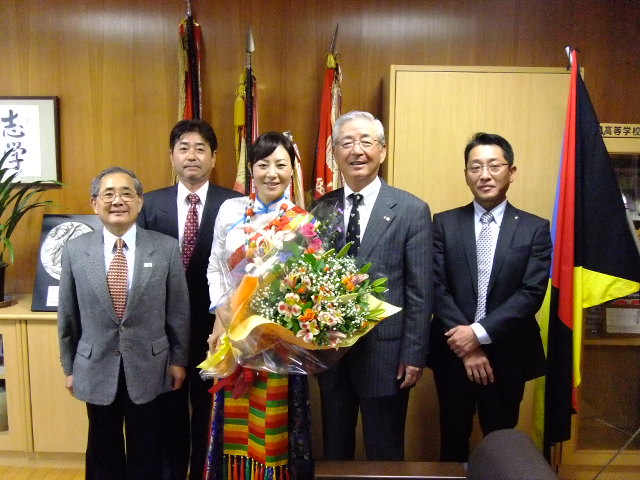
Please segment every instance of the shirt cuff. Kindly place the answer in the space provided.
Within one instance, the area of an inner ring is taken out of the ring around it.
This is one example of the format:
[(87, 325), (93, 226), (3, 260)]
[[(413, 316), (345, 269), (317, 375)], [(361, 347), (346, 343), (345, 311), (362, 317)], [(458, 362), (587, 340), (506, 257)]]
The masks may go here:
[(470, 325), (478, 340), (482, 345), (491, 344), (492, 340), (485, 329), (481, 324), (476, 322)]

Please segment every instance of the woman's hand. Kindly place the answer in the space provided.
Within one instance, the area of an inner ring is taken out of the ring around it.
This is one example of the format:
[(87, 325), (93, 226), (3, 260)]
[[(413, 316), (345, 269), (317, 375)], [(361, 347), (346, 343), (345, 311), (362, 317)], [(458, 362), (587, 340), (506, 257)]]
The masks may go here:
[(209, 352), (212, 353), (220, 346), (220, 341), (221, 337), (224, 332), (224, 328), (218, 318), (216, 318), (212, 332), (209, 336), (207, 342), (209, 346)]

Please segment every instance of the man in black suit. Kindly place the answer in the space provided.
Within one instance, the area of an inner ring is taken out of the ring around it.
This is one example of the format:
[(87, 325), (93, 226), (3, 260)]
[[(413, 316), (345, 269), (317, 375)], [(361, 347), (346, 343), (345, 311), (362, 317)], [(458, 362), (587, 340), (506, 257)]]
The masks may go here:
[(351, 253), (357, 249), (356, 258), (364, 264), (370, 262), (372, 266), (368, 273), (374, 279), (384, 276), (388, 277), (386, 301), (402, 308), (400, 312), (384, 320), (362, 339), (332, 368), (318, 376), (322, 405), (324, 459), (354, 459), (355, 431), (359, 410), (362, 416), (363, 434), (367, 458), (371, 460), (404, 460), (404, 429), (410, 388), (420, 379), (426, 359), (433, 293), (430, 210), (427, 204), (409, 193), (390, 186), (378, 177), (379, 168), (386, 156), (384, 129), (380, 121), (367, 112), (349, 112), (335, 122), (332, 137), (335, 157), (346, 184), (344, 188), (332, 191), (321, 198), (319, 204), (344, 211), (344, 228), (350, 231), (349, 218), (357, 214), (360, 221)]
[[(185, 480), (190, 465), (189, 479), (202, 479), (208, 439), (208, 430), (212, 397), (208, 391), (210, 384), (201, 379), (196, 366), (206, 358), (208, 348), (207, 339), (212, 330), (214, 317), (209, 312), (209, 299), (206, 272), (213, 239), (213, 228), (219, 207), (225, 200), (241, 194), (214, 184), (208, 181), (216, 159), (217, 139), (212, 127), (202, 120), (183, 120), (176, 124), (170, 134), (170, 158), (179, 182), (175, 185), (146, 193), (143, 208), (138, 218), (138, 224), (144, 228), (161, 232), (178, 239), (183, 253), (191, 308), (191, 346), (187, 376), (183, 389), (165, 394), (167, 435), (163, 461), (163, 480)], [(196, 209), (197, 234), (185, 234), (185, 227), (192, 207)], [(190, 194), (195, 194), (193, 207), (190, 201)], [(189, 419), (189, 402), (191, 406), (191, 419)]]
[(507, 190), (515, 178), (516, 169), (512, 147), (506, 139), (496, 134), (477, 133), (465, 148), (465, 179), (474, 197), (472, 204), (434, 215), (434, 261), (435, 283), (434, 311), (428, 364), (433, 370), (440, 405), (441, 461), (467, 462), (469, 453), (469, 439), (472, 429), (472, 420), (477, 407), (480, 424), (484, 435), (498, 429), (513, 428), (517, 425), (525, 381), (544, 375), (545, 360), (539, 329), (535, 316), (543, 301), (548, 280), (552, 247), (548, 221), (515, 208), (506, 199)]

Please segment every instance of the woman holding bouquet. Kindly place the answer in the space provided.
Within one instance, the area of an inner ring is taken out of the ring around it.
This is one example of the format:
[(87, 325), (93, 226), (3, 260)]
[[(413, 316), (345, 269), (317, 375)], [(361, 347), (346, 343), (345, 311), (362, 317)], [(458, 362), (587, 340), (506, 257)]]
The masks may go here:
[[(314, 478), (311, 454), (309, 400), (307, 378), (303, 375), (281, 375), (238, 367), (233, 375), (217, 383), (215, 392), (205, 478), (213, 480), (232, 480), (250, 478), (306, 480)], [(220, 303), (223, 296), (233, 284), (230, 273), (239, 262), (244, 261), (251, 238), (294, 205), (284, 196), (292, 178), (295, 150), (291, 141), (280, 133), (270, 132), (260, 136), (254, 145), (249, 167), (256, 192), (249, 196), (230, 199), (221, 205), (215, 224), (213, 244), (207, 272), (212, 310)], [(209, 342), (212, 352), (220, 343), (220, 339), (225, 330), (221, 320), (217, 318)]]

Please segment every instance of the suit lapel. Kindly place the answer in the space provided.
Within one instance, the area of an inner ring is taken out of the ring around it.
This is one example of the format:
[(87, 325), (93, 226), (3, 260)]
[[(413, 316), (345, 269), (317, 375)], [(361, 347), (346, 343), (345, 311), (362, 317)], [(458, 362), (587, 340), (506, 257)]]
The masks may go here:
[(386, 231), (392, 224), (395, 218), (396, 214), (393, 210), (397, 202), (392, 190), (385, 182), (382, 182), (380, 190), (372, 211), (359, 247), (358, 254), (358, 258), (368, 258), (378, 242), (383, 236)]
[(477, 296), (477, 285), (478, 281), (477, 272), (477, 259), (476, 244), (475, 223), (473, 202), (461, 210), (459, 218), (459, 227), (470, 276), (471, 276), (474, 290), (474, 295)]
[[(219, 190), (213, 183), (209, 183), (206, 199), (201, 219), (195, 248), (191, 260), (192, 261), (197, 258), (202, 251), (210, 251), (213, 235), (214, 225), (221, 203), (225, 201), (226, 197), (221, 196)], [(203, 259), (198, 260), (203, 262)]]
[(178, 216), (177, 207), (177, 184), (166, 190), (166, 195), (162, 202), (159, 202), (158, 209), (158, 222), (166, 226), (168, 234), (176, 239), (179, 238)]
[(501, 225), (497, 243), (494, 255), (490, 279), (487, 293), (489, 294), (494, 283), (504, 263), (518, 224), (518, 210), (508, 203), (507, 203)]
[(105, 310), (111, 313), (112, 320), (117, 323), (118, 322), (109, 291), (107, 281), (105, 261), (103, 229), (101, 228), (90, 235), (94, 237), (87, 244), (84, 253), (86, 257), (83, 263), (85, 264), (88, 278), (97, 298)]
[(132, 281), (132, 286), (129, 292), (125, 313), (122, 319), (122, 324), (126, 321), (130, 312), (134, 310), (137, 301), (145, 290), (153, 269), (153, 256), (154, 246), (150, 239), (146, 230), (138, 228), (136, 232), (136, 246), (134, 266), (134, 275)]

